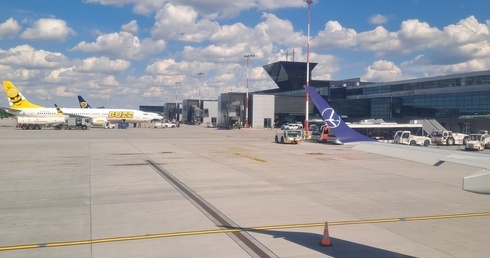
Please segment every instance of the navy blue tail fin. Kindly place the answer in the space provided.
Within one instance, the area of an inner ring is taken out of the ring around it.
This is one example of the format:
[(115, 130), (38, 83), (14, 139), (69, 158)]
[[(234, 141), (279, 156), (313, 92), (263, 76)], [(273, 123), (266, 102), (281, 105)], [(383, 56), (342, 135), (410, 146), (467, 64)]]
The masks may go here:
[(360, 133), (350, 128), (333, 109), (321, 96), (316, 90), (316, 88), (309, 86), (305, 86), (305, 89), (316, 106), (320, 112), (325, 122), (330, 128), (334, 135), (343, 143), (355, 142), (364, 141), (375, 141), (375, 140)]
[(87, 103), (89, 102), (86, 102), (82, 96), (78, 95), (78, 97), (80, 108), (93, 108)]

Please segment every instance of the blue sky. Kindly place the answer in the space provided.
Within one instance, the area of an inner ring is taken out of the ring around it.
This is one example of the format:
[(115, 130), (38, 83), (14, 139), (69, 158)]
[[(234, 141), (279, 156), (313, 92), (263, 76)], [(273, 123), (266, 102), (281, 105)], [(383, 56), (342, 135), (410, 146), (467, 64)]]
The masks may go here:
[[(250, 60), (249, 91), (277, 88), (261, 66), (286, 59), (286, 52), (291, 57), (294, 49), (295, 61), (306, 61), (307, 23), (307, 5), (301, 0), (88, 0), (53, 0), (47, 1), (19, 0), (3, 2), (0, 17), (0, 73), (2, 80), (10, 80), (32, 101), (45, 106), (59, 105), (65, 107), (77, 107), (76, 95), (82, 95), (94, 106), (136, 108), (140, 105), (159, 105), (179, 99), (198, 98), (201, 87), (201, 99), (217, 99), (222, 92), (246, 92), (246, 54), (255, 54)], [(365, 81), (389, 81), (490, 69), (490, 1), (482, 0), (457, 1), (453, 0), (397, 0), (393, 1), (379, 0), (314, 0), (311, 9), (311, 61), (319, 64), (312, 73), (313, 79), (336, 80), (360, 77)], [(5, 96), (0, 99), (0, 106), (8, 106)], [(201, 84), (197, 74), (203, 72)]]

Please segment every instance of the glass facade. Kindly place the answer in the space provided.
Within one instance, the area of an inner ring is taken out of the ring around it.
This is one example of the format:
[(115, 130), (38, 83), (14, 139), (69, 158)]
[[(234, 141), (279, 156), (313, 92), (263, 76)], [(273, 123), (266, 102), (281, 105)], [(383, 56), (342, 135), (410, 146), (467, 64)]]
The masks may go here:
[[(385, 119), (396, 118), (410, 119), (455, 118), (490, 118), (490, 71), (446, 76), (398, 82), (378, 84), (361, 87), (351, 87), (346, 89), (346, 99), (332, 101), (332, 106), (339, 109), (339, 113), (344, 114), (349, 117), (362, 118), (381, 118)], [(367, 107), (356, 114), (354, 107)], [(345, 102), (342, 106), (339, 102)]]
[[(435, 119), (449, 130), (462, 130), (470, 125), (472, 129), (490, 129), (490, 70), (448, 75), (382, 83), (363, 82), (358, 78), (336, 81), (331, 80), (327, 81), (311, 80), (310, 85), (316, 87), (318, 91), (345, 120), (353, 122), (363, 119), (383, 119), (394, 122), (405, 123), (410, 120), (425, 119)], [(291, 62), (277, 62), (263, 67), (277, 84), (279, 89), (256, 92), (262, 94), (271, 94), (278, 96), (306, 96), (303, 87), (306, 69), (305, 63)], [(295, 109), (285, 113), (276, 113), (277, 117), (282, 116), (286, 117), (294, 115), (297, 120), (305, 119), (298, 117), (305, 112), (304, 106), (295, 106)], [(313, 116), (318, 116), (319, 111), (313, 108)], [(276, 106), (281, 105), (280, 100), (276, 99)], [(288, 105), (289, 100), (282, 104)]]

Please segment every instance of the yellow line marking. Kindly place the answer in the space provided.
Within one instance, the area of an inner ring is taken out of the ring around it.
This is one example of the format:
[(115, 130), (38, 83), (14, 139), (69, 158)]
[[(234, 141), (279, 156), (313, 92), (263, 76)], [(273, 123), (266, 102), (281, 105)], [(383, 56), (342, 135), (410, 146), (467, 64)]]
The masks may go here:
[(262, 159), (249, 156), (246, 155), (241, 153), (233, 153), (233, 155), (242, 157), (250, 159), (255, 161), (262, 162), (267, 162), (267, 160), (264, 160)]
[[(35, 244), (8, 246), (0, 247), (0, 251), (9, 251), (25, 249), (30, 249), (48, 247), (54, 247), (80, 245), (101, 243), (136, 240), (170, 237), (174, 237), (196, 235), (229, 233), (245, 231), (260, 231), (265, 230), (294, 228), (317, 227), (324, 226), (326, 222), (322, 222), (318, 223), (291, 224), (285, 225), (275, 225), (258, 227), (246, 228), (221, 229), (192, 231), (167, 233), (143, 235), (136, 236), (118, 237), (76, 241)], [(416, 221), (442, 219), (450, 219), (474, 217), (485, 216), (490, 216), (490, 212), (481, 212), (477, 213), (454, 214), (444, 215), (426, 216), (412, 217), (396, 218), (376, 219), (364, 220), (346, 221), (328, 222), (329, 226), (353, 225), (360, 224), (388, 223), (393, 222)]]

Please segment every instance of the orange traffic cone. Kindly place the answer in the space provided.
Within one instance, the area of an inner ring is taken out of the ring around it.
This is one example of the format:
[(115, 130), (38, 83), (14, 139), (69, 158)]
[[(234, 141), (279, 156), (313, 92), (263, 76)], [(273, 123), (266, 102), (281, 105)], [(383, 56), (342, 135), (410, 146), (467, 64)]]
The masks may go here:
[(329, 221), (325, 222), (324, 231), (323, 237), (321, 243), (322, 246), (330, 246), (332, 245), (330, 240), (328, 228), (328, 222)]

